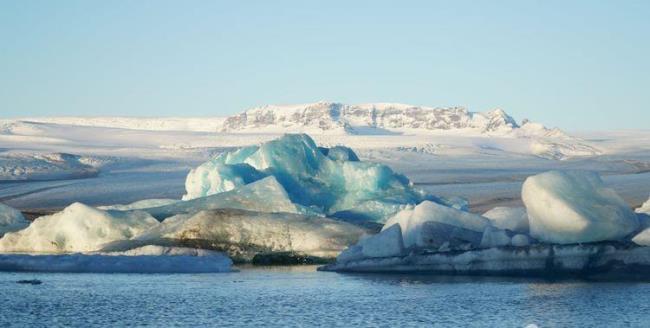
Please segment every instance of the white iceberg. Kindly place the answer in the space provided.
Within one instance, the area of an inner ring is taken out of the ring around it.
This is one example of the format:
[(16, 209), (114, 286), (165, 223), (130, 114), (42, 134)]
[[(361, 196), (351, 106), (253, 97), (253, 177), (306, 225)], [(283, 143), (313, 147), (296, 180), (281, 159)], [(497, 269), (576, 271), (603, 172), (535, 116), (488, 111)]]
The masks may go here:
[(22, 230), (5, 234), (0, 240), (0, 252), (40, 252), (49, 253), (82, 252), (96, 251), (102, 248), (104, 244), (119, 240), (127, 240), (160, 223), (145, 212), (140, 211), (124, 212), (100, 210), (80, 203), (74, 203), (60, 212), (51, 215), (39, 217), (26, 228)]
[(80, 254), (82, 253), (50, 255), (4, 254), (0, 254), (0, 271), (56, 272), (112, 273), (203, 273), (226, 272), (231, 271), (232, 262), (229, 258), (218, 252), (197, 249), (173, 247), (146, 246), (124, 252)]
[(535, 238), (543, 242), (563, 244), (593, 242), (611, 240), (619, 240), (638, 229), (639, 223), (636, 215), (620, 197), (611, 188), (606, 188), (598, 175), (594, 173), (577, 171), (550, 171), (527, 178), (523, 185), (522, 192), (522, 198), (528, 213), (530, 229), (530, 234)]
[(405, 251), (401, 229), (399, 224), (395, 224), (375, 235), (362, 239), (359, 243), (348, 248), (341, 252), (337, 258), (337, 262), (346, 262), (352, 260), (356, 260), (364, 258), (376, 258), (398, 256), (404, 255)]
[(348, 246), (357, 242), (361, 236), (366, 234), (365, 230), (352, 224), (320, 217), (314, 217), (285, 213), (269, 213), (255, 212), (233, 209), (218, 209), (189, 214), (179, 215), (168, 218), (132, 239), (107, 245), (103, 250), (116, 250), (151, 244), (164, 245), (189, 246), (214, 249), (223, 251), (237, 260), (250, 261), (254, 255), (266, 252), (295, 252), (312, 256), (332, 258)]
[(490, 226), (489, 220), (478, 215), (463, 211), (436, 203), (428, 201), (424, 201), (417, 206), (402, 210), (387, 221), (383, 229), (387, 229), (394, 224), (398, 224), (401, 229), (405, 248), (415, 247), (426, 248), (437, 248), (441, 246), (445, 243), (456, 243), (458, 244), (469, 243), (475, 246), (479, 245), (483, 234), (486, 228)]
[(496, 207), (486, 212), (482, 216), (490, 220), (492, 225), (500, 229), (504, 229), (519, 233), (525, 234), (529, 233), (529, 228), (528, 215), (525, 208), (521, 207)]
[(646, 202), (642, 204), (642, 206), (636, 209), (636, 213), (641, 213), (650, 215), (650, 197)]
[(189, 200), (233, 190), (272, 175), (286, 191), (291, 202), (336, 217), (353, 220), (367, 220), (381, 222), (407, 205), (415, 205), (423, 200), (442, 201), (415, 188), (405, 176), (395, 173), (387, 166), (380, 164), (360, 161), (351, 149), (345, 147), (319, 148), (310, 137), (304, 134), (284, 136), (257, 146), (246, 147), (233, 152), (226, 152), (194, 169), (188, 174), (184, 199)]
[(511, 245), (511, 238), (507, 231), (502, 229), (495, 228), (490, 226), (484, 230), (480, 244), (480, 248), (486, 248), (506, 246)]
[(642, 246), (650, 246), (650, 228), (645, 228), (637, 234), (630, 240), (636, 244)]
[(21, 212), (15, 209), (4, 204), (0, 203), (0, 238), (6, 233), (16, 231), (23, 229), (29, 225), (29, 221), (26, 220)]

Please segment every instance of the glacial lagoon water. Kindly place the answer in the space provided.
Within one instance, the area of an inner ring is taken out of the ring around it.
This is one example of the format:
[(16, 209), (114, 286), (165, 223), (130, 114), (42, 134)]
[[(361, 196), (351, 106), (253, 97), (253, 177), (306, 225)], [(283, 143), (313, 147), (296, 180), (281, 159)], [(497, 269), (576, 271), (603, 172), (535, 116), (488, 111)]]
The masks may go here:
[[(50, 327), (55, 326), (230, 326), (271, 327), (300, 326), (347, 327), (351, 326), (400, 327), (535, 327), (646, 327), (650, 326), (650, 282), (617, 282), (551, 281), (524, 279), (441, 277), (414, 275), (343, 274), (316, 271), (314, 266), (295, 267), (243, 267), (239, 272), (212, 274), (86, 274), (0, 273), (0, 326)], [(22, 279), (37, 279), (43, 281), (40, 285), (17, 284)]]

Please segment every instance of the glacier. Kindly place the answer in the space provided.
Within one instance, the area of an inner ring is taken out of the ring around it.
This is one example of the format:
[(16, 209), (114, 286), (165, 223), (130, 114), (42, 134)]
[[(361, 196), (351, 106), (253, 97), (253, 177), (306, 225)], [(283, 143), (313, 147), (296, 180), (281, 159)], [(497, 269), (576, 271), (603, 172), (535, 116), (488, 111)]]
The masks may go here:
[(621, 239), (638, 229), (639, 225), (638, 218), (625, 202), (610, 188), (605, 187), (600, 177), (596, 173), (583, 171), (550, 171), (527, 178), (522, 187), (522, 199), (528, 212), (531, 236), (543, 242), (563, 244), (579, 243)]
[(426, 200), (441, 202), (445, 201), (415, 188), (405, 176), (395, 173), (386, 165), (360, 161), (351, 149), (340, 146), (331, 149), (319, 148), (307, 134), (288, 134), (278, 139), (266, 142), (258, 146), (246, 147), (233, 152), (226, 152), (192, 170), (187, 176), (185, 200), (190, 200), (232, 190), (268, 176), (273, 176), (284, 188), (292, 202), (330, 216), (351, 220), (383, 222), (391, 215), (409, 205), (414, 205)]

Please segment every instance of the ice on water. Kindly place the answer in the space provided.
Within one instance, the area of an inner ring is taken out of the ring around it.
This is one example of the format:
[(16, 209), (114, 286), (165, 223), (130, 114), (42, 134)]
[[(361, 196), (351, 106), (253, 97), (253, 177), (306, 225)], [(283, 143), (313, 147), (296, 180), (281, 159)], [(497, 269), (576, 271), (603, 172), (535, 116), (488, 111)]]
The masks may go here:
[(25, 219), (21, 212), (15, 209), (4, 204), (0, 203), (0, 237), (2, 237), (5, 233), (20, 230), (28, 226), (29, 222)]
[(232, 262), (229, 258), (218, 252), (177, 247), (145, 246), (124, 252), (100, 253), (83, 254), (79, 253), (50, 255), (0, 254), (0, 270), (46, 272), (80, 272), (103, 273), (193, 273), (226, 272), (231, 270)]
[(40, 252), (47, 253), (86, 252), (99, 250), (104, 244), (118, 240), (127, 240), (160, 223), (145, 212), (139, 211), (124, 212), (100, 210), (80, 203), (74, 203), (58, 213), (38, 218), (23, 230), (7, 233), (0, 241), (0, 252)]
[(491, 224), (497, 228), (510, 230), (518, 233), (529, 234), (529, 228), (528, 215), (524, 207), (496, 207), (482, 214), (482, 216), (490, 220)]
[(202, 211), (195, 214), (181, 214), (169, 218), (133, 239), (131, 243), (116, 243), (113, 247), (123, 247), (130, 244), (174, 244), (185, 245), (189, 244), (206, 245), (229, 250), (229, 255), (249, 261), (257, 252), (296, 252), (308, 255), (324, 257), (334, 257), (349, 245), (356, 243), (360, 237), (366, 234), (366, 230), (351, 224), (326, 218), (284, 213), (268, 213), (231, 209), (220, 209), (218, 210)]
[(606, 187), (596, 173), (581, 171), (550, 171), (527, 178), (522, 187), (522, 198), (528, 213), (531, 236), (543, 242), (563, 244), (618, 240), (635, 231), (639, 226), (638, 217), (614, 190)]

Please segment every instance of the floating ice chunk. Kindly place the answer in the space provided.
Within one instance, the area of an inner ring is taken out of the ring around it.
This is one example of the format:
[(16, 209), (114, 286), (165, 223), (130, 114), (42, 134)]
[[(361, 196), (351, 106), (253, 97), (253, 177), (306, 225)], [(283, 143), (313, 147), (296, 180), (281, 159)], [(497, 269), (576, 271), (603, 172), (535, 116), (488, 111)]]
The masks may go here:
[[(389, 167), (380, 164), (360, 161), (350, 149), (343, 147), (335, 147), (326, 151), (328, 155), (324, 155), (309, 136), (301, 135), (286, 135), (281, 138), (267, 142), (259, 146), (245, 148), (235, 152), (225, 153), (193, 170), (188, 176), (186, 185), (187, 193), (183, 199), (192, 199), (212, 195), (264, 176), (272, 176), (283, 186), (291, 201), (304, 207), (315, 208), (328, 215), (344, 216), (349, 219), (368, 220), (382, 222), (405, 205), (418, 203), (424, 200), (442, 201), (415, 188), (404, 175), (394, 173)], [(224, 165), (235, 165), (246, 164), (255, 169), (245, 174), (224, 169)], [(255, 176), (256, 172), (260, 173), (260, 177)]]
[(21, 212), (15, 209), (4, 204), (0, 203), (0, 237), (9, 232), (17, 231), (23, 229), (29, 225), (29, 223), (24, 217)]
[(395, 224), (377, 234), (361, 240), (358, 244), (352, 246), (346, 249), (338, 255), (337, 260), (339, 262), (343, 262), (365, 258), (375, 258), (397, 256), (405, 255), (401, 229), (399, 225)]
[(529, 233), (529, 229), (528, 216), (525, 208), (521, 207), (495, 207), (482, 215), (490, 220), (492, 225), (498, 228), (510, 230), (519, 233)]
[(52, 215), (39, 217), (26, 228), (19, 231), (5, 234), (0, 241), (0, 251), (7, 252), (46, 252), (50, 253), (73, 252), (85, 252), (99, 250), (104, 244), (118, 240), (126, 240), (159, 223), (147, 213), (140, 211), (124, 212), (100, 210), (80, 203), (75, 203)]
[(618, 195), (611, 189), (605, 187), (601, 179), (596, 173), (577, 171), (550, 171), (527, 178), (523, 185), (522, 192), (522, 198), (528, 212), (531, 236), (541, 241), (562, 244), (579, 243), (621, 239), (636, 230), (639, 225), (636, 215)]
[(215, 194), (209, 196), (178, 202), (168, 205), (159, 207), (143, 209), (159, 220), (178, 214), (189, 213), (195, 213), (201, 210), (207, 210), (223, 208), (227, 208), (247, 210), (261, 212), (280, 213), (278, 212), (308, 214), (315, 215), (320, 213), (313, 210), (291, 202), (284, 188), (277, 181), (272, 175), (263, 179), (226, 192)]
[(642, 206), (636, 209), (636, 213), (644, 213), (650, 215), (650, 197)]
[(402, 231), (404, 246), (407, 248), (414, 247), (436, 248), (451, 240), (456, 240), (457, 243), (467, 242), (474, 245), (480, 244), (481, 237), (486, 228), (490, 225), (488, 220), (478, 215), (428, 201), (425, 201), (414, 207), (404, 209), (388, 220), (384, 226), (385, 229), (395, 224), (399, 224)]
[(193, 273), (226, 272), (231, 271), (232, 261), (221, 253), (197, 249), (171, 247), (148, 246), (123, 252), (84, 254), (46, 255), (0, 254), (0, 271), (60, 272), (114, 273)]
[(284, 213), (264, 213), (233, 209), (218, 209), (183, 215), (179, 215), (168, 218), (158, 225), (127, 242), (117, 242), (107, 246), (104, 250), (115, 250), (134, 247), (133, 245), (157, 244), (162, 245), (199, 245), (203, 248), (208, 248), (226, 251), (234, 258), (250, 261), (254, 255), (261, 252), (296, 252), (308, 255), (323, 257), (334, 257), (348, 246), (357, 242), (360, 237), (366, 233), (364, 229), (344, 222), (323, 218)]
[(632, 242), (642, 246), (650, 246), (650, 228), (646, 228), (637, 234), (632, 238)]
[(513, 246), (520, 247), (526, 246), (530, 245), (531, 241), (530, 240), (526, 235), (522, 234), (517, 234), (511, 238), (511, 243)]
[(489, 226), (485, 230), (481, 240), (480, 247), (485, 248), (495, 247), (506, 246), (511, 244), (511, 239), (507, 232), (504, 230)]
[(151, 208), (163, 206), (179, 202), (181, 200), (173, 199), (144, 199), (146, 200), (142, 200), (129, 204), (124, 204), (126, 205), (118, 204), (114, 205), (102, 206), (97, 207), (98, 209), (105, 210), (116, 210), (123, 211), (141, 209)]
[(520, 248), (508, 247), (458, 251), (453, 253), (441, 252), (411, 253), (405, 256), (385, 258), (366, 258), (331, 264), (318, 269), (326, 271), (359, 272), (434, 272), (448, 274), (512, 275), (529, 277), (534, 276), (550, 277), (564, 275), (610, 279), (630, 278), (635, 279), (646, 279), (650, 271), (650, 247), (632, 247), (618, 243), (601, 243), (591, 244), (558, 245), (540, 244)]

